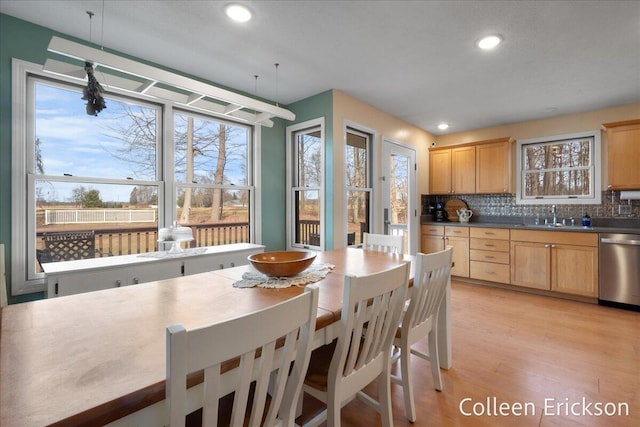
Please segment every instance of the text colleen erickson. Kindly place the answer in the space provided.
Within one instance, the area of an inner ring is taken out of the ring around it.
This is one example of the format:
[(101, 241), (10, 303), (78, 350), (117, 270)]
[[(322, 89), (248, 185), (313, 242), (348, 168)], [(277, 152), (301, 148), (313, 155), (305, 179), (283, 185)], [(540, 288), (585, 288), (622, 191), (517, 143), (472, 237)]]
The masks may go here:
[[(567, 399), (545, 398), (542, 407), (543, 416), (629, 416), (630, 411), (628, 402), (597, 402), (589, 401), (585, 396), (581, 399), (574, 401)], [(533, 416), (537, 414), (537, 408), (534, 402), (510, 402), (500, 401), (494, 396), (490, 396), (482, 401), (475, 401), (471, 398), (465, 398), (460, 401), (459, 408), (460, 413), (465, 416)]]

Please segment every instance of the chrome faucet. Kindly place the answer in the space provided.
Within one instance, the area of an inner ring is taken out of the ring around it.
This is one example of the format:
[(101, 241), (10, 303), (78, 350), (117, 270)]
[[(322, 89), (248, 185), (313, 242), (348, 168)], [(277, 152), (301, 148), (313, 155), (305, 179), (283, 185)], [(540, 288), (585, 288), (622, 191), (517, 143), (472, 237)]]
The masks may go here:
[(557, 215), (557, 208), (555, 204), (551, 206), (551, 213), (553, 214), (552, 225), (556, 225), (557, 223), (558, 218)]

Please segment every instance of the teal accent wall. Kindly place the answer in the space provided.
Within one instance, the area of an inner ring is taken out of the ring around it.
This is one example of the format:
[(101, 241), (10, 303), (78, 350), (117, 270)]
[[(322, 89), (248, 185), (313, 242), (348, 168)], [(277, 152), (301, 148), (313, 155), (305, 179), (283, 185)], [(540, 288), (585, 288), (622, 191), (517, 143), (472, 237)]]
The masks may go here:
[(333, 249), (334, 245), (333, 238), (333, 200), (334, 196), (333, 191), (334, 186), (333, 171), (333, 152), (334, 148), (333, 127), (333, 91), (329, 90), (288, 105), (289, 109), (297, 115), (294, 123), (298, 123), (322, 117), (324, 117), (325, 123), (325, 228), (324, 232), (325, 240), (325, 250)]
[(290, 123), (280, 119), (272, 119), (275, 125), (271, 128), (262, 128), (261, 157), (261, 183), (262, 207), (261, 212), (256, 213), (262, 226), (262, 242), (266, 247), (265, 251), (286, 250), (286, 132), (286, 126)]
[[(12, 155), (11, 144), (12, 90), (11, 67), (12, 57), (35, 63), (43, 64), (47, 56), (47, 47), (52, 36), (57, 35), (82, 43), (86, 42), (4, 14), (0, 14), (0, 243), (5, 244), (8, 294), (10, 304), (44, 298), (44, 293), (36, 293), (15, 297), (10, 297), (11, 269), (11, 231), (11, 169)], [(262, 185), (261, 191), (263, 204), (262, 212), (257, 213), (257, 221), (262, 221), (263, 241), (269, 251), (286, 248), (285, 199), (285, 127), (287, 122), (275, 118), (273, 128), (262, 128), (262, 151), (261, 155)], [(130, 58), (149, 64), (141, 59), (123, 55)], [(159, 64), (150, 64), (164, 69), (169, 69)]]

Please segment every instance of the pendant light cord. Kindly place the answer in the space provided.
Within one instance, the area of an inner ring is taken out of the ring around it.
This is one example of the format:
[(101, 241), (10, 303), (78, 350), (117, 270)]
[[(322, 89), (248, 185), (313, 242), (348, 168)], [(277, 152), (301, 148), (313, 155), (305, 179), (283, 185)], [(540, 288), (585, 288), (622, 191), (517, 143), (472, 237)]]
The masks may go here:
[(276, 80), (275, 97), (275, 105), (278, 106), (279, 106), (278, 86), (278, 71), (279, 63), (275, 63), (275, 76)]
[(101, 32), (100, 49), (103, 50), (104, 50), (103, 36), (104, 36), (104, 18), (105, 12), (104, 14), (105, 6), (105, 1), (103, 0), (102, 3), (102, 18), (101, 16), (102, 21), (101, 28)]

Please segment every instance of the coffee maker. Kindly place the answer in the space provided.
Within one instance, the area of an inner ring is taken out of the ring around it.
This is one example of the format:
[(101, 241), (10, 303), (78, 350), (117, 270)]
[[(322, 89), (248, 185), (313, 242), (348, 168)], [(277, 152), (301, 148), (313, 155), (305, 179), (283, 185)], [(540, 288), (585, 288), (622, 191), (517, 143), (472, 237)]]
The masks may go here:
[(442, 222), (447, 221), (447, 213), (444, 209), (444, 203), (439, 201), (436, 205), (433, 218), (434, 218), (434, 221), (438, 222)]

